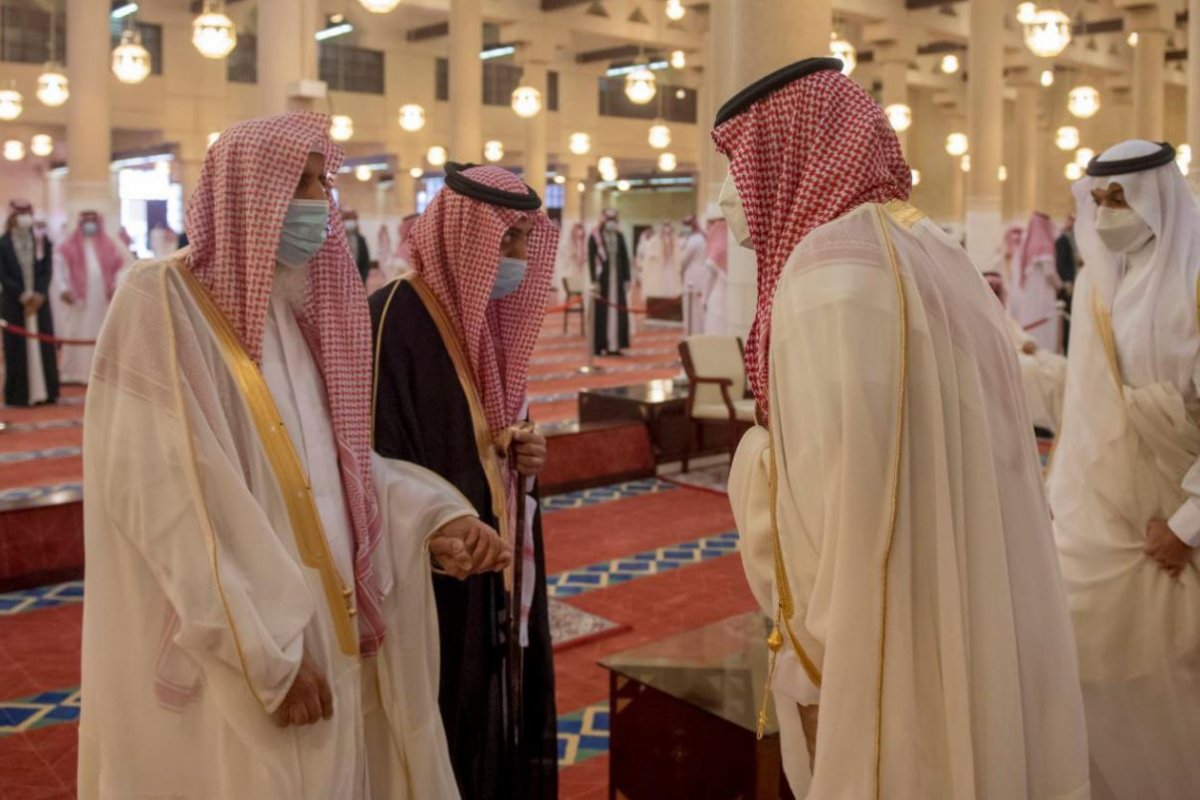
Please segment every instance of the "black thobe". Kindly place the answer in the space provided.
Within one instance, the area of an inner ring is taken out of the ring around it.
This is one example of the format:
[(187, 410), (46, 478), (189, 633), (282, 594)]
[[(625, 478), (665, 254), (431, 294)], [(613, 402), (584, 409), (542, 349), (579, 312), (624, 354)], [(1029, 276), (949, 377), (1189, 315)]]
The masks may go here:
[(370, 258), (368, 246), (366, 240), (357, 230), (353, 232), (347, 232), (349, 240), (358, 270), (363, 281), (366, 282), (370, 269)]
[[(1066, 303), (1068, 314), (1072, 309), (1073, 289), (1078, 266), (1076, 245), (1072, 233), (1064, 232), (1056, 239), (1056, 271), (1062, 283), (1062, 287), (1059, 291), (1058, 297)], [(1064, 351), (1069, 349), (1070, 319), (1063, 320), (1063, 335)]]
[[(440, 706), (454, 770), (463, 799), (500, 798), (553, 798), (557, 796), (557, 739), (552, 648), (549, 627), (541, 519), (538, 513), (533, 524), (537, 576), (529, 626), (529, 646), (524, 650), (520, 753), (514, 751), (514, 733), (507, 725), (509, 599), (501, 574), (476, 575), (464, 581), (434, 575), (441, 647)], [(483, 522), (499, 530), (493, 510), (491, 491), (478, 451), (469, 403), (438, 326), (411, 284), (402, 280), (383, 287), (369, 298), (377, 345), (374, 446), (381, 456), (412, 462), (435, 472), (457, 487), (472, 504)]]
[[(17, 257), (11, 232), (0, 237), (0, 315), (8, 323), (22, 328), (26, 326), (24, 307), (20, 299), (28, 290), (43, 295), (45, 301), (37, 313), (38, 333), (53, 335), (54, 330), (49, 294), (52, 275), (52, 254), (50, 241), (45, 241), (43, 256), (34, 263), (34, 286), (26, 287), (21, 265)], [(28, 406), (30, 401), (27, 349), (27, 338), (4, 331), (3, 344), (5, 371), (5, 404), (11, 406)], [(48, 402), (56, 402), (59, 392), (59, 381), (55, 345), (44, 342), (40, 345)]]
[[(594, 295), (598, 293), (600, 300), (593, 299), (593, 347), (595, 355), (611, 350), (609, 339), (610, 310), (615, 306), (617, 329), (617, 349), (629, 348), (629, 315), (626, 288), (631, 278), (630, 260), (624, 236), (618, 232), (616, 236), (617, 244), (615, 250), (608, 248), (608, 259), (603, 259), (594, 237), (589, 237), (588, 244), (589, 273)], [(614, 288), (612, 280), (615, 270), (616, 279)]]

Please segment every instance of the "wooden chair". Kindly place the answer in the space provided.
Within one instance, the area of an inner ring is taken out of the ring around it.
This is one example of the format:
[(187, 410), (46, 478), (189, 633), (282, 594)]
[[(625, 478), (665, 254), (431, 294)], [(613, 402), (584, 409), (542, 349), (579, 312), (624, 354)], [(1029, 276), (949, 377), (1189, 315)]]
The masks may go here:
[[(706, 422), (723, 422), (727, 425), (729, 454), (732, 460), (742, 433), (755, 423), (755, 402), (748, 392), (748, 384), (744, 370), (742, 342), (740, 338), (729, 336), (696, 335), (685, 338), (679, 345), (680, 356), (689, 381), (687, 415), (694, 427), (694, 440), (703, 447), (703, 430)], [(683, 462), (683, 470), (687, 471), (691, 449), (691, 438)]]
[(567, 334), (569, 316), (573, 314), (578, 315), (580, 324), (580, 336), (586, 335), (585, 326), (585, 311), (583, 305), (584, 290), (578, 279), (574, 280), (568, 277), (563, 277), (563, 285), (566, 296), (565, 306), (563, 314), (563, 335)]

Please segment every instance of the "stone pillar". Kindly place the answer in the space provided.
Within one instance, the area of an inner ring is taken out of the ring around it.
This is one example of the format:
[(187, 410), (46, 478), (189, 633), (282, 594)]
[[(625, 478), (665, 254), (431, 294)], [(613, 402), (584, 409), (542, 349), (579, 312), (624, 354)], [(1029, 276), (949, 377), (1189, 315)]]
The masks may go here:
[(972, 0), (969, 10), (970, 29), (973, 33), (968, 54), (969, 81), (967, 94), (968, 134), (970, 142), (971, 170), (967, 175), (966, 204), (966, 227), (967, 251), (976, 267), (986, 268), (1003, 236), (1002, 209), (1002, 188), (998, 175), (1002, 157), (1004, 79), (1003, 74), (1003, 45), (1004, 15), (1007, 9), (1004, 0)]
[(258, 0), (258, 81), (261, 98), (260, 111), (264, 114), (273, 114), (313, 107), (311, 101), (291, 97), (290, 86), (299, 80), (316, 80), (318, 75), (317, 58), (317, 44), (313, 36), (319, 25), (320, 11), (316, 0)]
[[(881, 64), (882, 87), (881, 100), (884, 108), (894, 104), (899, 104), (910, 107), (907, 79), (909, 59), (905, 58), (893, 58), (885, 61)], [(909, 153), (907, 132), (895, 131), (907, 159)]]
[(1188, 0), (1189, 23), (1188, 27), (1187, 100), (1187, 140), (1191, 148), (1194, 160), (1189, 175), (1189, 181), (1194, 196), (1200, 196), (1200, 0)]
[[(782, 2), (778, 0), (713, 0), (713, 49), (726, 51), (730, 62), (729, 70), (735, 90), (746, 86), (775, 70), (808, 55), (827, 54), (832, 23), (831, 0), (804, 0), (800, 2)], [(732, 335), (746, 336), (753, 320), (757, 303), (756, 261), (753, 253), (731, 242), (729, 252), (729, 295), (728, 318)]]
[(1041, 202), (1039, 190), (1040, 152), (1038, 133), (1038, 116), (1041, 88), (1036, 81), (1036, 77), (1031, 74), (1018, 79), (1015, 115), (1015, 163), (1009, 167), (1009, 180), (1014, 182), (1015, 216), (1024, 219), (1032, 212), (1041, 208)]
[(547, 133), (548, 121), (548, 95), (547, 64), (541, 61), (525, 61), (522, 84), (536, 88), (541, 93), (543, 107), (539, 113), (525, 121), (526, 133), (523, 154), (523, 176), (526, 183), (540, 196), (545, 198), (548, 157)]
[(1134, 51), (1133, 117), (1135, 121), (1135, 137), (1160, 142), (1164, 137), (1165, 111), (1165, 92), (1164, 79), (1167, 32), (1163, 30), (1138, 29), (1138, 44)]
[(584, 193), (579, 191), (577, 187), (581, 181), (586, 182), (588, 170), (587, 165), (587, 157), (572, 156), (565, 161), (564, 172), (567, 180), (563, 186), (564, 194), (563, 219), (563, 235), (567, 235), (569, 231), (569, 224), (584, 220)]
[[(480, 56), (483, 46), (482, 29), (483, 23), (482, 0), (450, 0), (449, 20), (450, 32), (449, 79), (452, 137), (449, 154), (451, 159), (465, 163), (480, 161), (483, 145), (482, 122), (482, 106), (483, 84)], [(541, 89), (545, 91), (544, 72)]]
[(92, 208), (105, 213), (114, 232), (118, 224), (118, 205), (111, 187), (110, 166), (112, 151), (110, 81), (109, 5), (91, 0), (68, 0), (66, 7), (68, 20), (66, 49), (71, 96), (66, 106), (67, 122), (68, 174), (66, 192), (66, 210), (71, 219), (83, 209)]

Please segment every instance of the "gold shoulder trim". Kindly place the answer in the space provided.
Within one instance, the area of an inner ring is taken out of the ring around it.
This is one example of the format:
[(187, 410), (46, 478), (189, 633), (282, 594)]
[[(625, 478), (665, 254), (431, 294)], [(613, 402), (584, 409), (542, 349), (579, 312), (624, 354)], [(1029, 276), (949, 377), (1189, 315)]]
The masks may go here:
[(337, 570), (322, 525), (309, 482), (271, 393), (258, 367), (246, 352), (231, 324), (190, 270), (181, 264), (172, 264), (211, 326), (221, 350), (223, 358), (248, 406), (263, 449), (267, 456), (283, 496), (298, 551), (304, 564), (319, 572), (329, 610), (342, 652), (351, 657), (359, 653), (359, 637), (354, 623), (353, 588), (347, 587)]
[[(478, 457), (488, 482), (492, 503), (492, 512), (496, 519), (502, 539), (511, 544), (514, 540), (508, 519), (506, 493), (498, 456), (474, 378), (474, 374), (465, 350), (452, 321), (429, 286), (414, 272), (396, 279), (392, 297), (402, 282), (408, 282), (414, 289), (434, 321), (453, 364), (463, 392), (467, 400), (472, 420)], [(378, 387), (379, 357), (387, 313), (392, 298), (391, 295), (381, 318), (377, 332), (376, 383)], [(511, 590), (513, 576), (511, 565), (505, 572), (505, 585)]]
[(879, 662), (877, 682), (877, 713), (875, 737), (875, 798), (881, 797), (882, 767), (882, 726), (887, 636), (889, 575), (890, 562), (898, 519), (901, 479), (905, 441), (905, 428), (907, 403), (908, 357), (908, 306), (904, 279), (895, 249), (881, 209), (878, 217), (896, 287), (899, 315), (899, 387), (896, 405), (896, 440), (892, 460), (892, 486), (887, 537), (881, 576), (881, 617), (879, 635)]
[(891, 200), (884, 205), (885, 210), (892, 220), (908, 231), (927, 216), (918, 209), (904, 201), (898, 200)]
[(1093, 287), (1092, 294), (1092, 311), (1098, 334), (1105, 351), (1111, 374), (1118, 388), (1122, 390), (1123, 385), (1111, 316), (1111, 312), (1104, 305), (1097, 291)]

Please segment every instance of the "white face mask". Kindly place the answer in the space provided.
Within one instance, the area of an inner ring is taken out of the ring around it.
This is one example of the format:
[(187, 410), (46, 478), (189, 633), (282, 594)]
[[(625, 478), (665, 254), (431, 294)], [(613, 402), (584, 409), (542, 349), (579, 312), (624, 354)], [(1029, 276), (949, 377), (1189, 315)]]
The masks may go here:
[(358, 222), (355, 220), (345, 220), (344, 223), (344, 227), (347, 232), (353, 233), (358, 230)]
[(509, 257), (501, 257), (497, 274), (492, 292), (490, 296), (492, 300), (500, 300), (514, 293), (522, 285), (527, 269), (527, 261)]
[(718, 204), (724, 217), (728, 224), (730, 232), (740, 246), (753, 251), (754, 249), (748, 223), (741, 200), (731, 175), (727, 176), (720, 192)]
[(1114, 254), (1126, 254), (1137, 252), (1155, 237), (1149, 225), (1130, 208), (1118, 209), (1101, 206), (1097, 208), (1096, 223), (1096, 232), (1106, 247)]
[(33, 216), (27, 213), (17, 214), (15, 221), (16, 225), (21, 228), (27, 230), (33, 227)]

